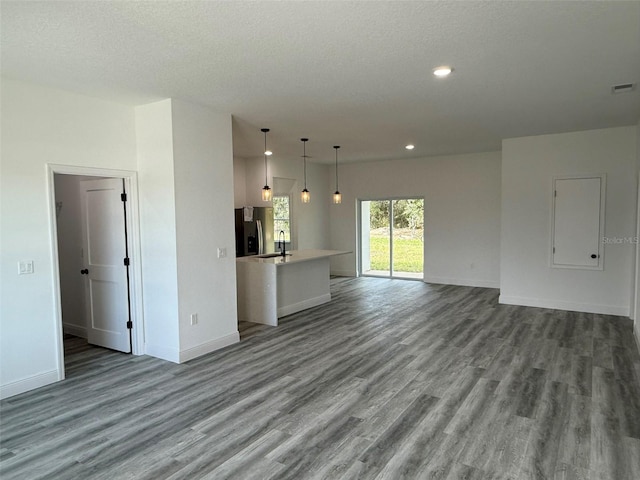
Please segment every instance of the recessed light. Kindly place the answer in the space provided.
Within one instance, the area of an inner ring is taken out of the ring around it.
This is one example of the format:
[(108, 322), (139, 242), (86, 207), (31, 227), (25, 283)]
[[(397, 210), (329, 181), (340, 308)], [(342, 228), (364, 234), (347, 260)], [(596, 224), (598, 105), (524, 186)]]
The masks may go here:
[(409, 144), (404, 147), (408, 150), (412, 150), (416, 147), (412, 144)]
[(448, 66), (441, 66), (439, 67), (438, 67), (433, 70), (433, 74), (437, 77), (447, 77), (453, 70), (453, 68)]

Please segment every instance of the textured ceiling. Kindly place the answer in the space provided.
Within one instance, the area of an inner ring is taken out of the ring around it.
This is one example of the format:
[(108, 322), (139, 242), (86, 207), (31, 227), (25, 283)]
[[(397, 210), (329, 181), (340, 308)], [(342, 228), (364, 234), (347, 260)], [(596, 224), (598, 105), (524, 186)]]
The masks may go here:
[[(170, 97), (201, 103), (234, 115), (234, 149), (236, 156), (260, 156), (263, 140), (260, 127), (271, 127), (269, 142), (276, 155), (295, 158), (301, 154), (300, 137), (309, 136), (308, 151), (315, 161), (332, 161), (334, 144), (342, 144), (340, 160), (351, 161), (499, 150), (503, 138), (635, 124), (640, 117), (640, 89), (628, 94), (611, 95), (612, 84), (640, 81), (640, 1), (606, 2), (305, 1), (71, 2), (1, 2), (1, 58), (3, 75), (129, 104), (139, 104)], [(456, 69), (449, 79), (434, 79), (432, 68), (447, 63)], [(409, 141), (417, 146), (411, 153), (403, 148)]]

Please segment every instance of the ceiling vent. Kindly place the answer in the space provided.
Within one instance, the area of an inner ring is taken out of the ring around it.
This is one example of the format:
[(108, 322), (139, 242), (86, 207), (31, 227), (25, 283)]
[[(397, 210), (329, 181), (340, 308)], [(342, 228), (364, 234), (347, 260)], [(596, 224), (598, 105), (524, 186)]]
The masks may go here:
[(611, 88), (613, 94), (617, 94), (629, 92), (635, 90), (636, 84), (634, 83), (627, 83), (625, 84), (620, 84), (612, 86), (612, 90)]

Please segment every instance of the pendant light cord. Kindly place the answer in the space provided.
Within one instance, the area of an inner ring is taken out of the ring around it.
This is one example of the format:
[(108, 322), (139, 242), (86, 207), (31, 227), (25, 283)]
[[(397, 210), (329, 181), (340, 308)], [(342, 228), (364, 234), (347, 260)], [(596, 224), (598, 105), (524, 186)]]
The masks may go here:
[(307, 141), (303, 140), (303, 155), (304, 175), (304, 188), (306, 191), (307, 187), (306, 175), (307, 171), (306, 162), (307, 158), (306, 153), (306, 142)]
[(336, 182), (336, 192), (339, 191), (338, 184), (338, 149), (341, 147), (337, 146), (334, 146), (335, 152), (335, 158), (336, 166), (335, 170)]
[(267, 157), (266, 153), (267, 149), (267, 133), (268, 132), (264, 131), (264, 149), (265, 155), (264, 153), (265, 171), (265, 185), (269, 184), (268, 183), (267, 164)]

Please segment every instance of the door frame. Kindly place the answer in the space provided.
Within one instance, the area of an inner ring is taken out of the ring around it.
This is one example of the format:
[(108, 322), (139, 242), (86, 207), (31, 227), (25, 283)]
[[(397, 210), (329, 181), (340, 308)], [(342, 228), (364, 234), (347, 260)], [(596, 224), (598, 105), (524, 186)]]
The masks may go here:
[[(423, 265), (422, 278), (398, 277), (393, 277), (393, 240), (390, 238), (390, 273), (388, 277), (375, 276), (371, 275), (367, 275), (362, 271), (363, 261), (362, 240), (363, 236), (362, 227), (362, 202), (387, 201), (392, 202), (398, 200), (423, 200), (423, 236), (425, 228), (424, 196), (417, 195), (415, 196), (369, 197), (357, 198), (356, 227), (356, 245), (357, 249), (356, 262), (356, 277), (369, 276), (377, 278), (383, 278), (407, 280), (418, 281), (424, 281), (425, 267), (425, 252), (423, 243)], [(392, 205), (390, 211), (390, 237), (392, 235)]]
[(129, 268), (130, 280), (129, 286), (130, 290), (132, 333), (132, 355), (144, 355), (144, 322), (143, 318), (141, 253), (139, 219), (138, 184), (137, 173), (133, 171), (53, 164), (47, 164), (47, 176), (49, 211), (50, 245), (53, 262), (53, 297), (55, 311), (54, 318), (56, 323), (54, 327), (57, 356), (58, 377), (60, 381), (65, 378), (63, 330), (57, 230), (54, 174), (118, 178), (124, 179), (127, 192), (127, 201), (125, 205), (127, 212), (127, 224), (128, 240), (131, 263)]

